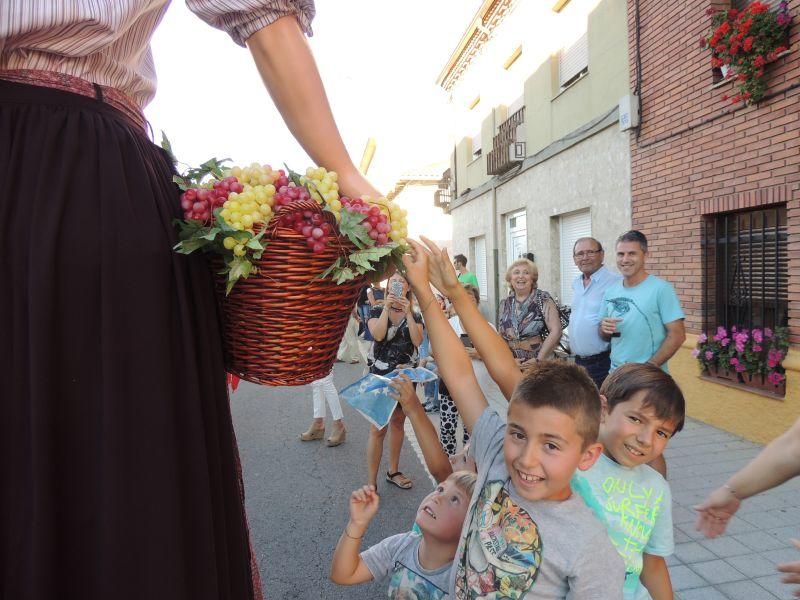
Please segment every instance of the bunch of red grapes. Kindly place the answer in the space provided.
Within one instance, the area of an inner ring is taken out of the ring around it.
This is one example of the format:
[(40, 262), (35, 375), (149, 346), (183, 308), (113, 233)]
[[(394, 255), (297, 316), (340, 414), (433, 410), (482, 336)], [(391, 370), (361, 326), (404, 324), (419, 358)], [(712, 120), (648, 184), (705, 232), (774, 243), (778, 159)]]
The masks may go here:
[(188, 188), (181, 196), (181, 206), (184, 212), (184, 218), (188, 220), (198, 220), (207, 223), (211, 220), (214, 209), (221, 207), (227, 199), (230, 192), (241, 193), (244, 188), (236, 177), (229, 176), (221, 180), (215, 181), (212, 188)]
[(321, 213), (309, 210), (295, 212), (281, 217), (280, 225), (294, 230), (305, 237), (307, 244), (315, 254), (323, 252), (326, 248), (332, 231), (332, 226), (326, 221)]
[(367, 217), (361, 223), (366, 229), (371, 239), (375, 240), (377, 246), (385, 245), (389, 239), (389, 233), (392, 229), (387, 215), (383, 213), (378, 205), (371, 205), (359, 198), (352, 199), (343, 195), (340, 199), (343, 207), (351, 212), (361, 213)]

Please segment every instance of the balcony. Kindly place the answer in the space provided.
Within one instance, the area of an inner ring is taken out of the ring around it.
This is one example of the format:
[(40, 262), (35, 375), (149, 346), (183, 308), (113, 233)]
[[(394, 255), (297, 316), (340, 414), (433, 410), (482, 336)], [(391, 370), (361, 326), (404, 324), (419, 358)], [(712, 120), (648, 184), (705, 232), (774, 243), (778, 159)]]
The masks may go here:
[(498, 133), (493, 137), (493, 149), (487, 154), (487, 174), (492, 175), (499, 175), (508, 171), (523, 161), (526, 155), (524, 124), (525, 107), (524, 106), (511, 115), (500, 125)]
[(441, 208), (445, 214), (449, 214), (449, 208), (452, 195), (451, 186), (451, 172), (449, 168), (442, 173), (442, 177), (438, 183), (438, 188), (434, 193), (434, 206)]

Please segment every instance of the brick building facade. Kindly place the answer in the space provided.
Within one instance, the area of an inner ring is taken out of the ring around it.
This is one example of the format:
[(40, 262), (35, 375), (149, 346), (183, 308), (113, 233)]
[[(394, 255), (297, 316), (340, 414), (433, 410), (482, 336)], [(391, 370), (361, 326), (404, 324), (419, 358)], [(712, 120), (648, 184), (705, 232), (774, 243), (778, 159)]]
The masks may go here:
[[(628, 0), (631, 89), (639, 91), (641, 102), (641, 122), (637, 133), (631, 135), (632, 224), (650, 239), (649, 269), (675, 284), (685, 312), (689, 341), (681, 351), (683, 363), (676, 376), (684, 387), (697, 387), (697, 366), (687, 357), (699, 334), (724, 321), (724, 310), (744, 304), (737, 300), (719, 300), (720, 294), (761, 294), (760, 314), (755, 314), (753, 326), (789, 324), (793, 350), (787, 360), (786, 418), (800, 413), (797, 369), (792, 371), (800, 341), (800, 31), (800, 0), (788, 2), (793, 22), (790, 31), (790, 50), (767, 67), (768, 89), (765, 98), (757, 105), (732, 104), (722, 99), (735, 93), (732, 81), (718, 82), (719, 74), (712, 73), (709, 51), (697, 43), (712, 25), (707, 8), (729, 8), (731, 3), (718, 1), (668, 2), (661, 0)], [(759, 235), (765, 256), (753, 279), (753, 261), (739, 251), (742, 269), (728, 269), (728, 283), (718, 281), (722, 264), (709, 255), (718, 238), (744, 244), (756, 238), (730, 232), (728, 228), (749, 227)], [(756, 297), (748, 306), (758, 305)]]

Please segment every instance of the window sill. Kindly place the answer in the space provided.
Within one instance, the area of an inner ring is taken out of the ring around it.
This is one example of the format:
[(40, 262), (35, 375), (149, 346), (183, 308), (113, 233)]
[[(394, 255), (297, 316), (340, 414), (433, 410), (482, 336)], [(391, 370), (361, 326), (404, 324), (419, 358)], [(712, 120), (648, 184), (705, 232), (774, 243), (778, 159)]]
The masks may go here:
[[(732, 78), (723, 79), (717, 82), (712, 84), (709, 89), (714, 90), (722, 87), (728, 84), (734, 83), (736, 77)], [(769, 62), (768, 65), (775, 63), (779, 59), (792, 53), (792, 49), (787, 49), (787, 50), (777, 55), (774, 60)]]
[(586, 71), (563, 88), (559, 88), (559, 92), (552, 98), (551, 102), (557, 100), (558, 98), (587, 77), (589, 74), (588, 68)]

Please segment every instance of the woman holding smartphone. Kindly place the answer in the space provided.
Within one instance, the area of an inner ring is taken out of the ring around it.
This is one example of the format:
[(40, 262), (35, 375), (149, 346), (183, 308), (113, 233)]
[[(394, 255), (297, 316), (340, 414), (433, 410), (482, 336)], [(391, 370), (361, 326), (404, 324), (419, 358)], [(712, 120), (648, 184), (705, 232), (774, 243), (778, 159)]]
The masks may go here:
[[(368, 324), (368, 329), (374, 340), (368, 361), (370, 372), (383, 376), (401, 366), (414, 366), (418, 357), (418, 349), (423, 339), (422, 315), (413, 311), (409, 283), (399, 273), (395, 273), (388, 281), (385, 300), (382, 306), (372, 307)], [(371, 426), (367, 449), (368, 485), (377, 486), (377, 476), (382, 456), (383, 443), (387, 430), (391, 432), (390, 439), (389, 470), (386, 475), (386, 481), (403, 489), (410, 489), (413, 484), (399, 469), (399, 458), (404, 436), (404, 427), (405, 415), (399, 404), (391, 417), (389, 425), (382, 429)]]

